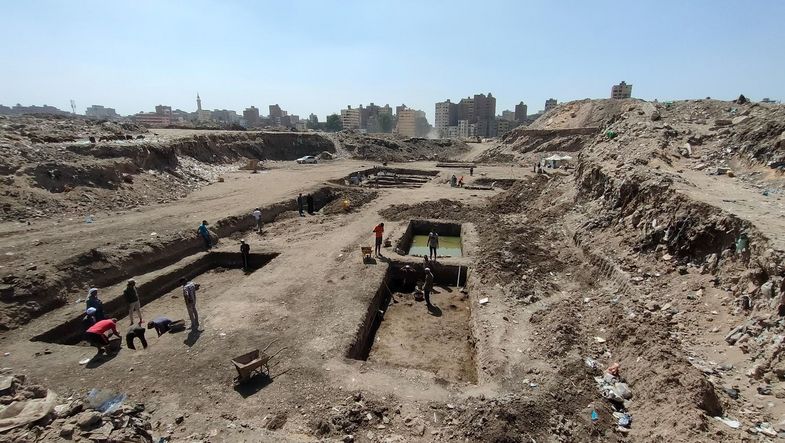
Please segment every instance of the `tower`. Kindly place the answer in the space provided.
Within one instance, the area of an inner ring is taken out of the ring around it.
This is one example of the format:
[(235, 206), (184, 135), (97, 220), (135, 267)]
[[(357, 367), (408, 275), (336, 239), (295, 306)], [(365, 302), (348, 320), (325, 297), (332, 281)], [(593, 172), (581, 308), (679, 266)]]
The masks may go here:
[(202, 109), (201, 104), (201, 100), (199, 95), (197, 92), (197, 111), (201, 111)]

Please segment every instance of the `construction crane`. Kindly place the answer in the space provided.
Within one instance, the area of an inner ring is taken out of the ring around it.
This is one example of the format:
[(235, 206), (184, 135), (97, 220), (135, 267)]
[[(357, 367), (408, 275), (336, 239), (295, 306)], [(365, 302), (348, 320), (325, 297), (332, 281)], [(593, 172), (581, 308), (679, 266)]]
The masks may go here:
[(75, 100), (71, 99), (70, 101), (70, 105), (72, 110), (72, 113), (76, 115), (76, 105)]

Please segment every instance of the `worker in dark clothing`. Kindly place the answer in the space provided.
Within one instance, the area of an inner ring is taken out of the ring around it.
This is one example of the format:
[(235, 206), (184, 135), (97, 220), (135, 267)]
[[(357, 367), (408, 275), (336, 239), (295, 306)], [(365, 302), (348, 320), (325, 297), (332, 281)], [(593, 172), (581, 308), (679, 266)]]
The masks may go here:
[(308, 194), (306, 198), (307, 204), (307, 209), (309, 214), (313, 215), (314, 211), (314, 200), (312, 195)]
[(401, 292), (410, 293), (414, 291), (416, 287), (416, 271), (411, 265), (406, 265), (401, 268), (402, 285), (401, 283)]
[(469, 168), (470, 176), (473, 176), (473, 173), (474, 167), (472, 166)]
[(297, 198), (297, 203), (299, 214), (300, 216), (304, 216), (304, 199), (301, 193), (300, 193)]
[(158, 336), (159, 337), (164, 334), (168, 332), (171, 328), (172, 320), (165, 317), (158, 317), (151, 321), (147, 325), (147, 329), (155, 329)]
[(243, 265), (243, 269), (245, 272), (249, 272), (249, 265), (250, 245), (245, 242), (245, 240), (241, 240), (240, 250), (242, 257)]
[(423, 291), (426, 303), (427, 308), (429, 309), (433, 307), (430, 300), (430, 294), (433, 288), (433, 283), (434, 277), (431, 272), (430, 268), (425, 268), (425, 281), (423, 287)]
[(98, 288), (92, 288), (88, 291), (88, 295), (86, 303), (86, 308), (94, 308), (96, 321), (100, 321), (106, 319), (103, 308), (103, 303), (98, 297)]
[(202, 238), (205, 243), (205, 246), (208, 251), (212, 248), (212, 242), (208, 226), (208, 222), (204, 219), (197, 229), (198, 235)]
[(144, 349), (146, 349), (148, 345), (144, 335), (146, 330), (140, 326), (134, 326), (127, 332), (126, 337), (126, 344), (129, 349), (136, 349), (134, 343), (134, 338), (138, 338), (140, 341)]

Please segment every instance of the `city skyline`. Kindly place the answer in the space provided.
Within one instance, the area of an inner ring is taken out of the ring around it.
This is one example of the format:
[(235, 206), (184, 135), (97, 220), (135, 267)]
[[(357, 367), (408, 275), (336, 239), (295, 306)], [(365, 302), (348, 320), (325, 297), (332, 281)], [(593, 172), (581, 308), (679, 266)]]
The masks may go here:
[[(379, 13), (379, 6), (352, 0), (336, 4), (309, 2), (260, 5), (254, 2), (100, 2), (88, 0), (74, 4), (46, 0), (4, 4), (7, 25), (0, 30), (7, 61), (1, 76), (0, 104), (49, 105), (68, 110), (73, 98), (80, 112), (94, 104), (115, 108), (119, 114), (130, 115), (163, 104), (189, 112), (195, 109), (194, 97), (199, 91), (206, 109), (243, 109), (277, 102), (299, 116), (315, 113), (322, 119), (351, 103), (403, 103), (426, 112), (429, 122), (434, 120), (434, 103), (490, 90), (498, 99), (497, 110), (510, 110), (523, 99), (534, 114), (551, 97), (561, 102), (586, 98), (606, 98), (612, 85), (622, 80), (635, 84), (634, 98), (667, 100), (704, 98), (733, 99), (742, 93), (753, 99), (785, 97), (785, 63), (778, 55), (785, 31), (777, 21), (785, 12), (785, 3), (766, 0), (747, 5), (729, 1), (661, 2), (654, 4), (630, 4), (608, 1), (591, 2), (493, 1), (482, 5), (486, 10), (479, 20), (475, 3), (426, 4), (404, 1)], [(472, 23), (472, 38), (465, 39), (459, 23)], [(740, 23), (756, 23), (741, 33), (728, 32)], [(463, 41), (451, 55), (434, 48), (453, 47), (454, 41)]]

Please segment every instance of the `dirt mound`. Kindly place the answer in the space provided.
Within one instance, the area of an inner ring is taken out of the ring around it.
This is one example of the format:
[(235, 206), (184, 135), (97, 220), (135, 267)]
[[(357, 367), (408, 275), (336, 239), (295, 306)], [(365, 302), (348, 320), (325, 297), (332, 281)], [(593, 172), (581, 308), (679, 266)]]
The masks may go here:
[(382, 217), (389, 220), (398, 221), (412, 218), (445, 219), (460, 220), (466, 218), (468, 207), (460, 202), (447, 199), (441, 199), (436, 201), (431, 201), (421, 202), (413, 205), (405, 204), (391, 206), (378, 212)]
[(0, 144), (23, 143), (27, 144), (72, 142), (93, 136), (96, 140), (125, 140), (129, 138), (136, 139), (139, 135), (143, 137), (148, 134), (148, 130), (143, 126), (132, 123), (120, 123), (66, 116), (44, 115), (24, 115), (20, 116), (0, 116)]
[[(379, 194), (375, 191), (368, 191), (352, 188), (341, 188), (336, 190), (336, 198), (326, 205), (322, 210), (323, 213), (327, 215), (331, 215), (357, 211), (360, 208), (364, 205), (374, 200)], [(349, 203), (349, 209), (345, 210), (344, 203), (347, 199)]]
[(461, 141), (449, 139), (408, 138), (390, 134), (363, 134), (352, 131), (342, 131), (336, 135), (343, 148), (354, 158), (381, 161), (398, 162), (420, 160), (444, 161), (469, 151), (470, 147)]
[[(218, 179), (221, 174), (233, 169), (248, 159), (269, 160), (293, 160), (301, 156), (336, 151), (332, 141), (315, 134), (247, 132), (185, 132), (183, 136), (158, 136), (134, 125), (70, 118), (23, 117), (2, 117), (0, 129), (0, 172), (4, 190), (0, 195), (0, 220), (21, 220), (42, 218), (54, 213), (83, 217), (97, 213), (172, 201)], [(144, 131), (144, 139), (138, 139), (124, 132), (137, 130)]]
[(637, 99), (625, 99), (621, 100), (607, 99), (596, 100), (586, 99), (561, 104), (550, 110), (533, 122), (527, 129), (544, 129), (548, 130), (559, 129), (571, 129), (591, 127), (605, 127), (623, 113), (641, 109), (647, 103)]

